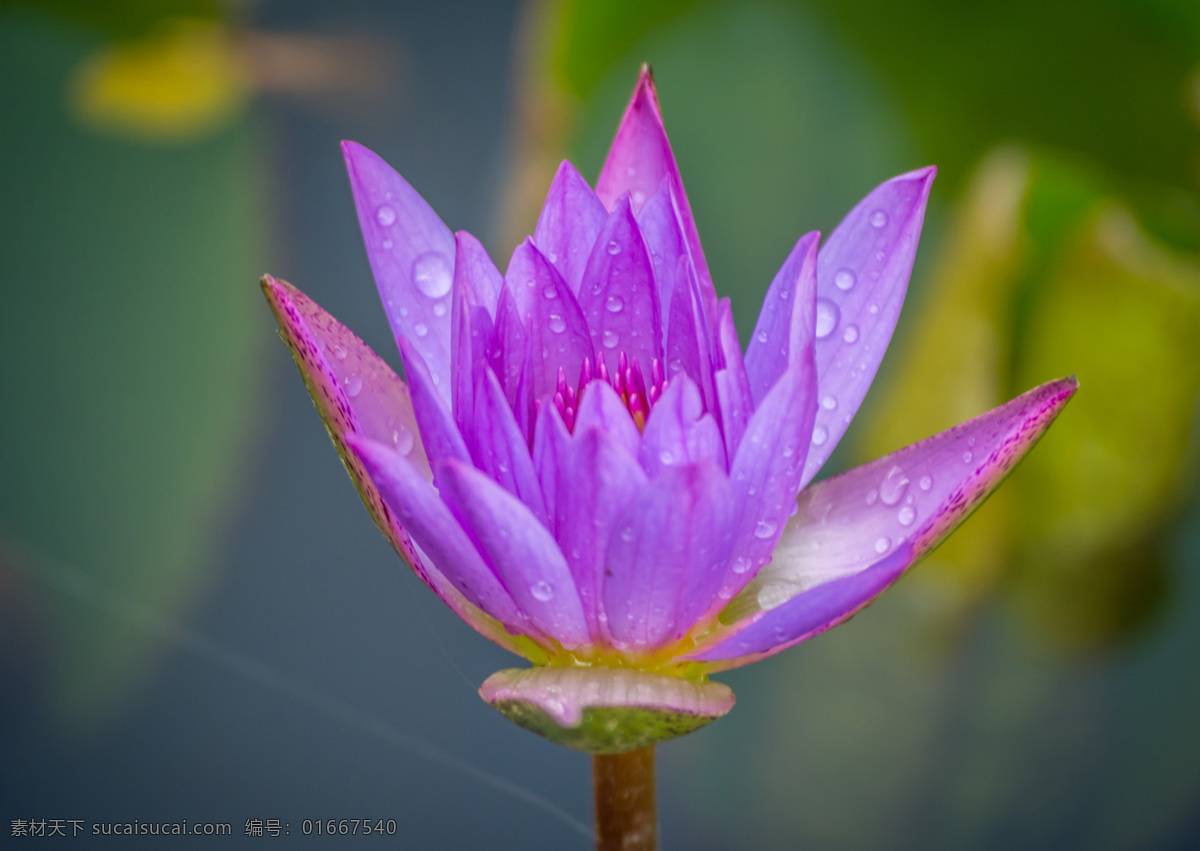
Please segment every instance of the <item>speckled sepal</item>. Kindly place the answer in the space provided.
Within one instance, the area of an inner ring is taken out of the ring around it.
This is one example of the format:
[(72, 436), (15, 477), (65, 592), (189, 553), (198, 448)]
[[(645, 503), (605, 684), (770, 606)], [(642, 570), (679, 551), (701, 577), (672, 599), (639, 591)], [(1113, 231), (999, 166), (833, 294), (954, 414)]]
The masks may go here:
[(612, 754), (638, 749), (685, 735), (728, 713), (736, 701), (730, 688), (718, 682), (704, 682), (625, 669), (601, 667), (537, 667), (526, 669), (505, 669), (490, 676), (478, 690), (482, 698), (514, 723), (556, 743), (591, 754)]

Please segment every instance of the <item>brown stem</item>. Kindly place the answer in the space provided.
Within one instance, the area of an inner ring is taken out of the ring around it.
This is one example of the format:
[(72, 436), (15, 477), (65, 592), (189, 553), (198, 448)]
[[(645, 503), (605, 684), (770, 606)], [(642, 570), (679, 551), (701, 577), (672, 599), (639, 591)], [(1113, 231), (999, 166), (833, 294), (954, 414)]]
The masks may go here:
[(613, 755), (593, 755), (593, 772), (596, 836), (596, 851), (658, 851), (655, 781), (655, 747), (650, 747)]

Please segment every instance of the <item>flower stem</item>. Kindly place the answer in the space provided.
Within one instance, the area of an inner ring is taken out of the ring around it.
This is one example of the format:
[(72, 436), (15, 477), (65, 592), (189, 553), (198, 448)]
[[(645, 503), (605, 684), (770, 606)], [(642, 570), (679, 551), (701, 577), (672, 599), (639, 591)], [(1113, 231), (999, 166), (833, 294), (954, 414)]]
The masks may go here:
[(653, 746), (618, 754), (593, 756), (594, 801), (597, 851), (657, 851), (658, 846), (655, 780), (655, 747)]

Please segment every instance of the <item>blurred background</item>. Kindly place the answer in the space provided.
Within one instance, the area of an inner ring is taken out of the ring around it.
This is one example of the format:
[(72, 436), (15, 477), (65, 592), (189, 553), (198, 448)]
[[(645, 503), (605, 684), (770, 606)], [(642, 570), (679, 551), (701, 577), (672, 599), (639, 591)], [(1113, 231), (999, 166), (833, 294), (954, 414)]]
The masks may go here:
[(532, 225), (555, 166), (566, 155), (594, 179), (642, 60), (653, 63), (665, 116), (714, 277), (745, 336), (773, 273), (803, 231), (826, 231), (878, 181), (931, 162), (940, 166), (905, 313), (868, 403), (825, 473), (880, 455), (981, 412), (1040, 382), (1075, 372), (1083, 388), (1055, 427), (994, 498), (905, 581), (849, 624), (769, 661), (721, 676), (740, 698), (728, 719), (659, 749), (662, 832), (665, 848), (1193, 848), (1200, 844), (1200, 425), (1200, 6), (1191, 0), (1062, 0), (1058, 2), (595, 0), (388, 2), (384, 0), (0, 0), (0, 439), (0, 833), (14, 820), (231, 822), (234, 845), (281, 841), (243, 835), (246, 819), (280, 819), (299, 837), (302, 819), (395, 819), (403, 848), (590, 848), (589, 761), (510, 725), (475, 695), (481, 680), (514, 660), (462, 624), (409, 573), (371, 524), (323, 431), (255, 283), (264, 270), (297, 284), (393, 363), (399, 362), (361, 244), (337, 142), (350, 137), (380, 152), (456, 228), (480, 234), (500, 265)]

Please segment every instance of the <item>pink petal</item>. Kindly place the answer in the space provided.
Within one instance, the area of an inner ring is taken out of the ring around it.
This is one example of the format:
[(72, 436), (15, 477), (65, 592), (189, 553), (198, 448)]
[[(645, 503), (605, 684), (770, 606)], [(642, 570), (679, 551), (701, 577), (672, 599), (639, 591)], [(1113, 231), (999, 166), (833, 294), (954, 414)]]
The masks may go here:
[(867, 392), (887, 348), (902, 307), (921, 230), (926, 204), (937, 169), (930, 167), (895, 177), (876, 188), (849, 213), (819, 251), (817, 265), (816, 360), (821, 401), (803, 482), (809, 482), (836, 447)]
[(476, 466), (506, 490), (518, 498), (545, 525), (549, 526), (546, 510), (540, 487), (530, 454), (529, 446), (508, 405), (498, 381), (491, 369), (485, 367), (480, 374), (475, 395), (476, 403), (474, 414), (474, 457)]
[(603, 580), (603, 597), (609, 628), (618, 649), (625, 645), (650, 649), (682, 636), (708, 606), (721, 582), (730, 553), (733, 494), (726, 475), (711, 462), (670, 466), (647, 485), (620, 516), (609, 541)]
[(662, 358), (661, 337), (662, 320), (652, 263), (642, 235), (627, 200), (619, 200), (604, 225), (588, 260), (580, 291), (579, 302), (587, 321), (596, 353), (605, 357), (611, 369), (618, 353), (624, 351), (630, 359), (637, 358), (643, 369), (648, 370), (653, 360)]
[[(1073, 377), (1042, 385), (980, 417), (802, 491), (797, 510), (779, 542), (772, 562), (763, 568), (747, 590), (755, 595), (744, 617), (730, 628), (733, 633), (746, 628), (766, 608), (769, 616), (789, 602), (835, 581), (845, 580), (838, 588), (874, 589), (875, 595), (938, 544), (987, 497), (1042, 435), (1078, 387)], [(729, 632), (722, 632), (711, 645), (694, 654), (698, 660), (736, 659), (730, 667), (754, 661), (743, 653), (774, 653), (814, 633), (793, 628), (778, 620), (795, 611), (802, 620), (812, 609), (800, 602), (770, 620), (786, 633), (798, 635), (777, 645), (760, 629), (761, 642), (746, 652), (744, 642), (725, 645)], [(890, 577), (882, 586), (870, 577), (858, 583), (849, 581), (898, 551), (904, 554), (899, 562), (886, 562), (896, 568), (875, 572)], [(845, 619), (873, 596), (837, 617)]]
[(756, 404), (760, 402), (791, 363), (801, 357), (811, 357), (815, 331), (817, 247), (820, 233), (812, 232), (800, 238), (772, 282), (765, 297), (756, 326), (746, 351), (745, 364), (751, 392)]
[(639, 461), (651, 479), (670, 466), (704, 460), (710, 461), (723, 471), (728, 469), (723, 438), (713, 416), (705, 412), (698, 388), (685, 373), (679, 373), (669, 384), (648, 418), (643, 435)]
[(363, 237), (376, 283), (395, 336), (410, 339), (434, 375), (439, 377), (438, 392), (449, 402), (451, 391), (451, 337), (450, 294), (454, 278), (455, 237), (414, 189), (380, 157), (357, 143), (345, 141), (342, 145)]
[(635, 214), (658, 190), (665, 179), (671, 184), (696, 270), (705, 307), (710, 315), (715, 314), (717, 300), (696, 228), (679, 173), (663, 124), (652, 75), (648, 65), (643, 67), (632, 96), (596, 185), (596, 194), (609, 210), (613, 210), (618, 198), (629, 192)]
[(594, 355), (588, 324), (574, 295), (558, 271), (528, 238), (515, 251), (510, 263), (508, 287), (514, 292), (532, 287), (532, 296), (525, 301), (526, 328), (529, 334), (529, 351), (533, 399), (540, 400), (552, 397), (556, 391), (558, 375), (560, 368), (572, 383), (578, 378), (585, 358), (591, 360)]
[(586, 181), (570, 162), (564, 160), (559, 167), (538, 220), (533, 239), (539, 250), (553, 263), (574, 293), (578, 294), (586, 262), (607, 215), (607, 211)]
[(574, 580), (563, 556), (548, 530), (521, 502), (482, 473), (467, 464), (449, 460), (437, 466), (436, 472), (443, 483), (442, 497), (466, 528), (517, 604), (535, 626), (570, 649), (588, 643), (589, 633)]
[(517, 634), (531, 631), (530, 623), (478, 552), (466, 533), (442, 501), (434, 487), (403, 457), (383, 444), (351, 434), (347, 441), (400, 522), (408, 529), (421, 549), (464, 597)]

